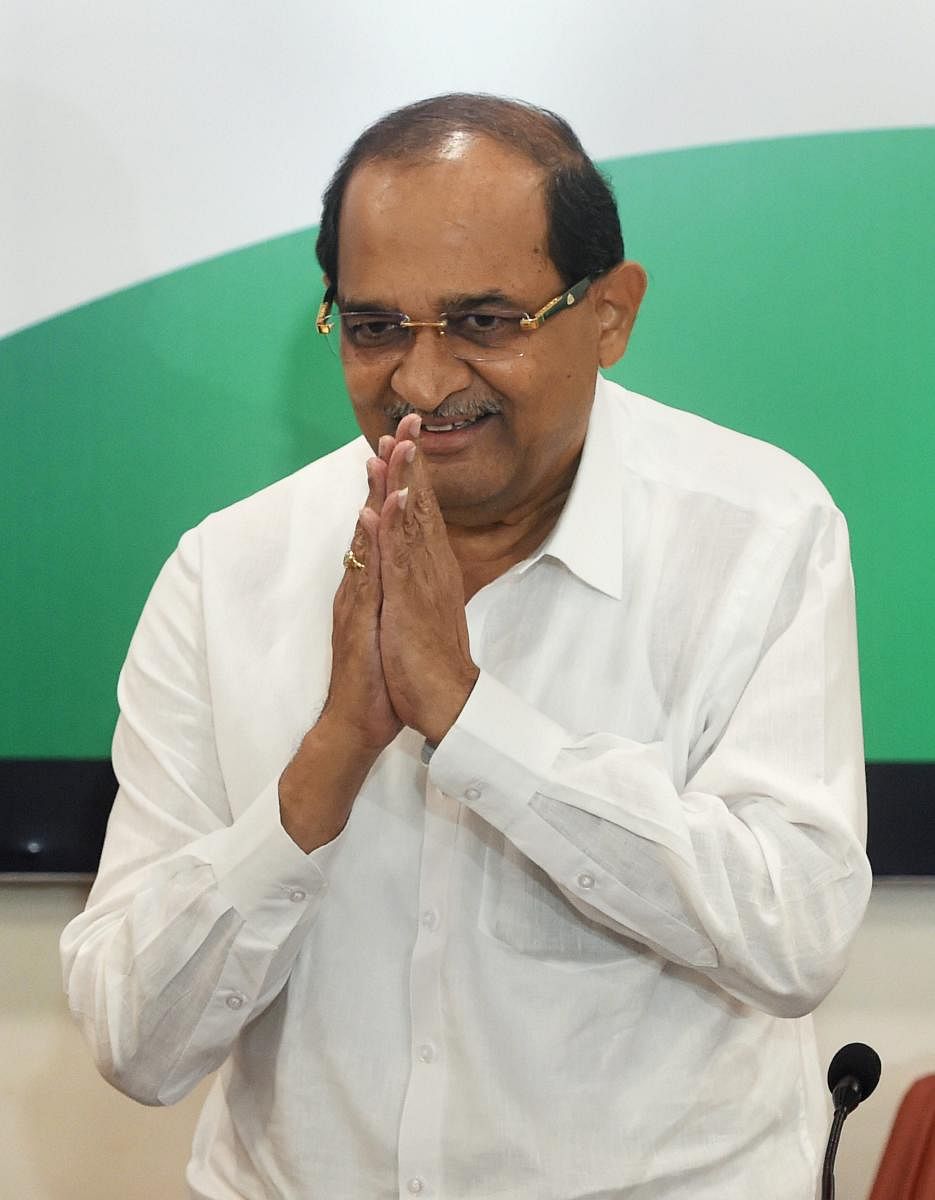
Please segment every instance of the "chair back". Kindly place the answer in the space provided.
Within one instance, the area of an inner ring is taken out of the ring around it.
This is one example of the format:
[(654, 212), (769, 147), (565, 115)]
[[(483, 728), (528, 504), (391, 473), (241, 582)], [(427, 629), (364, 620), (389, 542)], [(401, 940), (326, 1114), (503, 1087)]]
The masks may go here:
[(918, 1080), (909, 1088), (900, 1105), (884, 1150), (869, 1200), (935, 1200), (935, 1075), (929, 1075)]

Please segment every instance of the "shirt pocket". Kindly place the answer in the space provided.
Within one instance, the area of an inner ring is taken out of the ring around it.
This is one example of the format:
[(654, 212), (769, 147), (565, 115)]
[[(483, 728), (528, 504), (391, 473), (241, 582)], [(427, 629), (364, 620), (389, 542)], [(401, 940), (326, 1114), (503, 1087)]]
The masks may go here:
[(479, 921), (482, 932), (519, 954), (574, 965), (590, 966), (608, 963), (618, 963), (630, 956), (632, 947), (625, 938), (586, 916), (572, 906), (549, 876), (500, 833), (496, 832), (487, 841), (483, 862)]

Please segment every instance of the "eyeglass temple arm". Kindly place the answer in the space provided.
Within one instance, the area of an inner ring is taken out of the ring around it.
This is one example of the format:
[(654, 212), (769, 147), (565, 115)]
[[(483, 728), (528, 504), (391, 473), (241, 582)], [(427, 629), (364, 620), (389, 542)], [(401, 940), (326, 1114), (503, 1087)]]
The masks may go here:
[(550, 317), (570, 306), (574, 305), (587, 291), (593, 280), (593, 276), (587, 276), (559, 296), (551, 300), (534, 314), (530, 316), (526, 315), (520, 319), (520, 328), (524, 330), (537, 330)]
[(329, 286), (325, 293), (317, 311), (315, 322), (318, 333), (324, 335), (330, 335), (333, 327), (328, 321), (332, 304), (334, 299), (335, 291), (333, 286)]

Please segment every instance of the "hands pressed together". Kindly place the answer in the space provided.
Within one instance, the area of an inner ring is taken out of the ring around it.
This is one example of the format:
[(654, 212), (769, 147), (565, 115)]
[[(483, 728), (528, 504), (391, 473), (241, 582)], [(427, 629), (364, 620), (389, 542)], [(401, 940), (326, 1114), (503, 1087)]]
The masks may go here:
[(410, 414), (400, 422), (395, 435), (380, 440), (379, 455), (367, 461), (369, 491), (351, 547), (355, 558), (365, 564), (363, 569), (349, 567), (335, 597), (331, 688), (326, 709), (358, 733), (364, 743), (378, 751), (388, 744), (405, 724), (417, 730), (433, 742), (439, 742), (459, 714), (479, 674), (470, 654), (461, 570), (449, 543), (444, 521), (418, 448), (420, 417)]
[(307, 851), (333, 838), (343, 826), (358, 791), (375, 758), (405, 725), (418, 731), (434, 744), (440, 741), (460, 713), (480, 673), (470, 656), (462, 573), (450, 544), (443, 518), (418, 448), (420, 417), (410, 414), (400, 422), (395, 435), (381, 438), (378, 456), (367, 461), (369, 491), (350, 549), (362, 569), (349, 565), (334, 598), (331, 684), (323, 711), (279, 781), (280, 809), (284, 828)]

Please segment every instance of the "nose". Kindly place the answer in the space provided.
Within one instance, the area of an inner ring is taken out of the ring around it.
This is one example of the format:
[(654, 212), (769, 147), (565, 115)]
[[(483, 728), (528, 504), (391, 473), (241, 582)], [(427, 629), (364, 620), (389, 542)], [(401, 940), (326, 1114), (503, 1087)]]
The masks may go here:
[(448, 349), (443, 336), (434, 328), (417, 328), (413, 332), (412, 342), (394, 370), (391, 381), (394, 392), (411, 407), (420, 412), (432, 412), (440, 406), (447, 397), (468, 387), (472, 381), (472, 373), (467, 363), (454, 357)]

